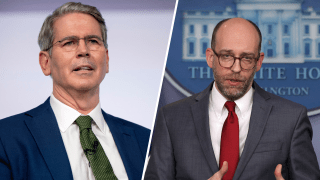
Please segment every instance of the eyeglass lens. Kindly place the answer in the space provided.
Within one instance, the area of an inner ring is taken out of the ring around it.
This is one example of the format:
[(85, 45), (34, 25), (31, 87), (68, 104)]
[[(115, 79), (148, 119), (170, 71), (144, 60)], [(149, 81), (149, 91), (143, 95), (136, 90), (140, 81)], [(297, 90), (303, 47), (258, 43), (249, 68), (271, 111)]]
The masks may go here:
[(219, 55), (218, 54), (219, 60), (219, 62), (221, 66), (227, 68), (231, 68), (234, 64), (236, 59), (239, 59), (240, 61), (240, 65), (242, 69), (249, 70), (255, 67), (255, 62), (256, 58), (252, 55), (245, 55), (240, 57), (236, 57), (230, 54), (227, 54), (223, 53)]
[(92, 51), (98, 50), (103, 46), (103, 42), (97, 37), (87, 37), (83, 38), (73, 37), (69, 37), (60, 41), (59, 41), (62, 48), (66, 51), (73, 51), (77, 49), (79, 45), (79, 41), (82, 39), (84, 40), (86, 45), (89, 50), (94, 50)]

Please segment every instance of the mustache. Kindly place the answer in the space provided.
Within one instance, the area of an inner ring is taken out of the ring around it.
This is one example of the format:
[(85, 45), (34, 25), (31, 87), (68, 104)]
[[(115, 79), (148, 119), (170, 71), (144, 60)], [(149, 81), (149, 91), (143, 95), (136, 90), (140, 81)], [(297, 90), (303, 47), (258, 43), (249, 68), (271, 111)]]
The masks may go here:
[(72, 71), (73, 70), (79, 67), (80, 66), (85, 66), (89, 65), (92, 69), (96, 69), (96, 67), (97, 67), (95, 63), (87, 58), (84, 58), (72, 64), (71, 69), (72, 67)]
[(246, 78), (241, 76), (237, 73), (232, 73), (234, 74), (226, 75), (224, 76), (224, 80), (231, 80), (243, 82), (246, 81)]

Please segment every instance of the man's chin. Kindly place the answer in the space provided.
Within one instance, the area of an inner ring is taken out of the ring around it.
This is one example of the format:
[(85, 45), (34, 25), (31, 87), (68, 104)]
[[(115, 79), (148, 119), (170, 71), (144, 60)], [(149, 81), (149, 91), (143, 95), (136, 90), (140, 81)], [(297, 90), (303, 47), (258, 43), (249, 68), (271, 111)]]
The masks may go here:
[(231, 87), (227, 89), (224, 89), (221, 91), (223, 95), (223, 96), (232, 101), (234, 101), (238, 99), (239, 99), (244, 96), (245, 92), (244, 93), (243, 88), (233, 87)]
[(96, 86), (90, 85), (82, 85), (75, 87), (75, 90), (80, 91), (90, 91), (96, 89)]
[(92, 88), (86, 87), (80, 87), (73, 89), (80, 92), (86, 92), (92, 90)]
[(79, 80), (79, 81), (73, 84), (73, 86), (69, 87), (72, 89), (76, 91), (88, 91), (93, 90), (97, 87), (96, 83), (93, 82), (89, 80)]

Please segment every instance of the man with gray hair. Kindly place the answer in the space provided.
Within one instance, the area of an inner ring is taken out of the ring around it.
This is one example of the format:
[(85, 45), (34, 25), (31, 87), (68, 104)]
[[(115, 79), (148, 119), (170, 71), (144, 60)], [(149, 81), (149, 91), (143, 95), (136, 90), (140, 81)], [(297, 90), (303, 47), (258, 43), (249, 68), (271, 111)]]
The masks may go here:
[(148, 129), (105, 113), (100, 107), (99, 96), (99, 86), (108, 71), (109, 56), (108, 56), (106, 28), (104, 20), (96, 7), (70, 2), (56, 9), (53, 14), (47, 17), (40, 31), (38, 41), (41, 50), (39, 54), (39, 63), (44, 74), (53, 78), (53, 91), (50, 97), (41, 105), (29, 111), (4, 119), (0, 121), (0, 179), (52, 179), (59, 180), (74, 179), (78, 180), (125, 179), (141, 179), (142, 171), (150, 133)]

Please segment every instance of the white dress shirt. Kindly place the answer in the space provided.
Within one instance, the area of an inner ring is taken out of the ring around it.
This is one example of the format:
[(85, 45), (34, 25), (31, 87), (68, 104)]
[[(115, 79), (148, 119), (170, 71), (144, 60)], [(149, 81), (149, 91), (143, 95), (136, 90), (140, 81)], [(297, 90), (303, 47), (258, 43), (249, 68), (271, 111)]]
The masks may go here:
[[(225, 97), (220, 94), (216, 87), (214, 82), (210, 96), (209, 101), (209, 120), (210, 132), (212, 143), (212, 145), (217, 163), (219, 165), (220, 153), (220, 148), (221, 136), (223, 125), (228, 115), (228, 111), (224, 105), (227, 100)], [(251, 87), (249, 91), (245, 95), (239, 99), (235, 101), (236, 104), (235, 111), (238, 117), (239, 125), (239, 151), (241, 156), (244, 147), (248, 132), (250, 119), (251, 115), (253, 101), (253, 97), (254, 89)]]
[[(50, 104), (57, 120), (60, 131), (69, 160), (71, 167), (74, 180), (95, 180), (94, 176), (90, 167), (89, 168), (89, 163), (83, 151), (80, 141), (80, 134), (79, 127), (74, 121), (82, 114), (70, 107), (64, 104), (54, 97), (53, 93), (50, 98)], [(113, 137), (105, 120), (102, 114), (100, 103), (88, 114), (93, 120), (92, 125), (92, 131), (96, 136), (105, 152), (109, 160), (114, 172), (116, 176), (119, 180), (129, 180), (123, 163), (115, 143)]]

